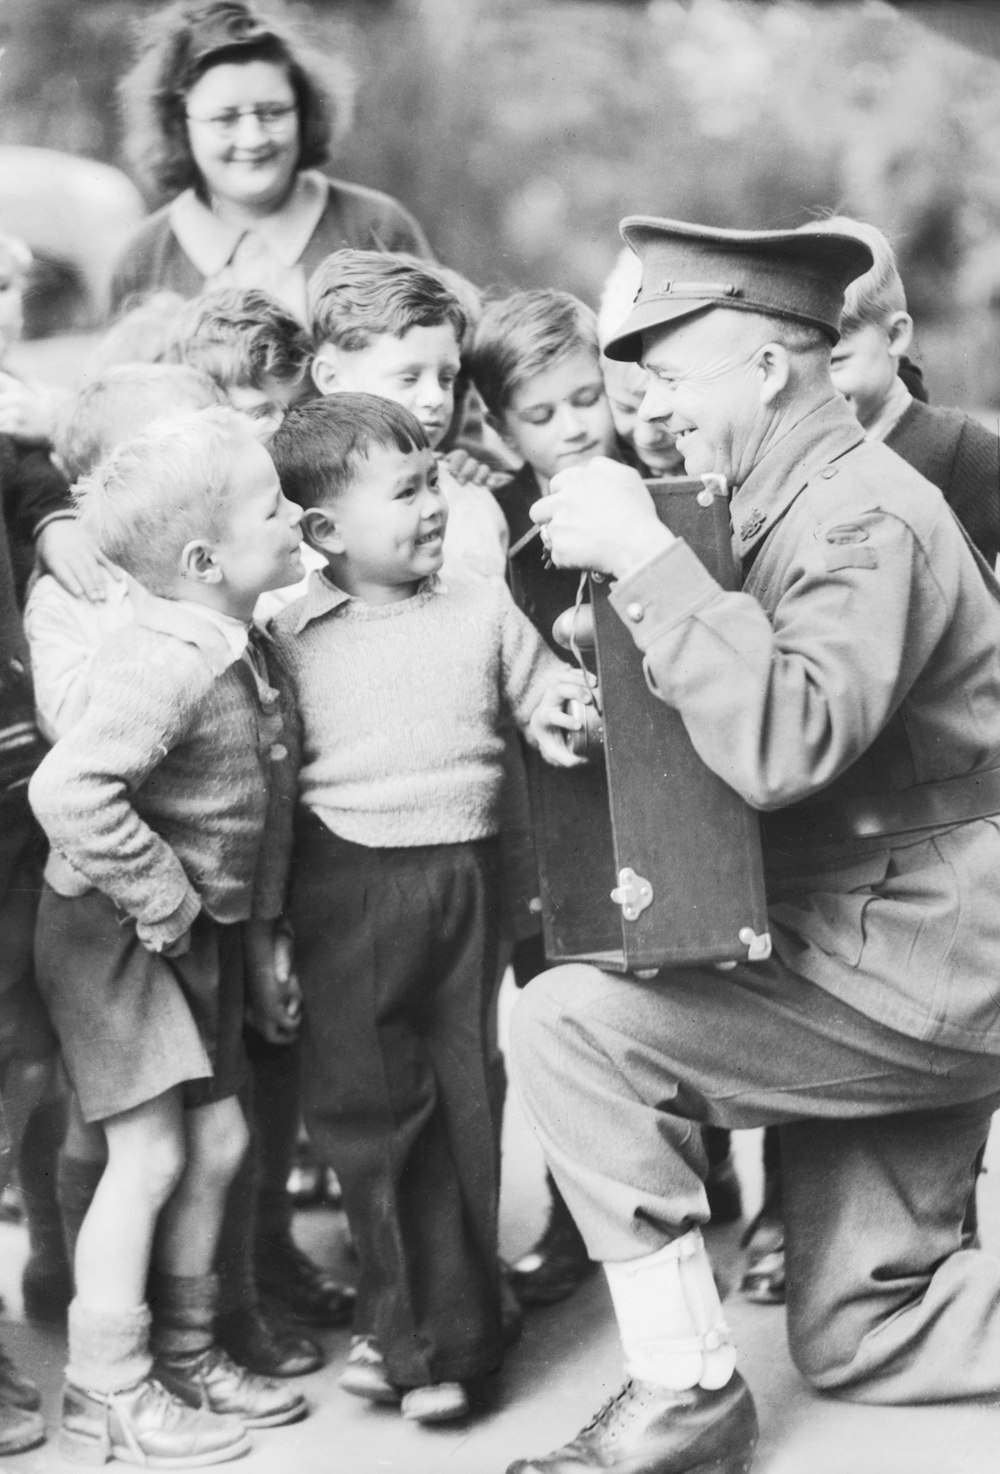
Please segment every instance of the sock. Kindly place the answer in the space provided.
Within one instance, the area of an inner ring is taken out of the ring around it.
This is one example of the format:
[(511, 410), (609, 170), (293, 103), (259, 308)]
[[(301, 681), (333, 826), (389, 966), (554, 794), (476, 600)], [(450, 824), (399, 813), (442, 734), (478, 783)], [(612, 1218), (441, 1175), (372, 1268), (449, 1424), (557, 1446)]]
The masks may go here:
[(149, 1298), (152, 1315), (151, 1344), (154, 1355), (165, 1360), (192, 1358), (214, 1345), (214, 1325), (218, 1296), (216, 1275), (178, 1276), (155, 1269), (151, 1273)]
[(149, 1353), (150, 1313), (146, 1304), (129, 1311), (111, 1312), (84, 1306), (77, 1297), (70, 1304), (68, 1315), (69, 1360), (66, 1379), (83, 1390), (105, 1394), (124, 1390), (149, 1375), (153, 1361)]
[(678, 1391), (700, 1386), (715, 1390), (728, 1384), (735, 1367), (735, 1352), (700, 1231), (696, 1228), (651, 1254), (629, 1261), (604, 1265), (629, 1370), (635, 1377)]

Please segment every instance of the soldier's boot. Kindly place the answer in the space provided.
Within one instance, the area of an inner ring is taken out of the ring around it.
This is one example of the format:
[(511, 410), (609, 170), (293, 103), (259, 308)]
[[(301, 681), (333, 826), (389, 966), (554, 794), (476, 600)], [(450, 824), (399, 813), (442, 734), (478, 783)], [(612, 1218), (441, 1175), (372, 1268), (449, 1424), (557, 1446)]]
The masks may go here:
[(639, 1259), (605, 1266), (630, 1378), (573, 1441), (546, 1456), (514, 1462), (507, 1474), (585, 1474), (586, 1470), (628, 1474), (747, 1474), (759, 1432), (752, 1397), (735, 1370), (735, 1353), (700, 1232), (695, 1230)]

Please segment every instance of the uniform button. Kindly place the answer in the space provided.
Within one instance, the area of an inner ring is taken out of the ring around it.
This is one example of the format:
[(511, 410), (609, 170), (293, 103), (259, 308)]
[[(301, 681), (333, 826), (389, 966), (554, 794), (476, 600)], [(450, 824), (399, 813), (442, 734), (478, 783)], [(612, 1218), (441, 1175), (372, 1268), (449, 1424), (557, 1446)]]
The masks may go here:
[(837, 475), (837, 468), (832, 466), (827, 466), (819, 473), (823, 479), (831, 479)]
[(528, 909), (531, 914), (540, 914), (542, 910), (542, 902), (540, 897), (532, 897), (528, 903)]
[(269, 755), (272, 761), (278, 762), (283, 760), (288, 757), (288, 750), (286, 746), (280, 743), (275, 743), (270, 749)]
[(626, 608), (625, 612), (627, 617), (631, 622), (638, 623), (643, 620), (645, 612), (643, 605), (638, 602), (632, 602)]

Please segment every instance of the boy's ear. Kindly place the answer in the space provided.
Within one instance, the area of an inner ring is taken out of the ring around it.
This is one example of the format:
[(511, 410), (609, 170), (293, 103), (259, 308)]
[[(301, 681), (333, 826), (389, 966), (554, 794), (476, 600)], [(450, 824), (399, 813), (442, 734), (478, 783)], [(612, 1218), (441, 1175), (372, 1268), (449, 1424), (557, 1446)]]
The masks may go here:
[(309, 544), (317, 550), (329, 554), (339, 554), (344, 552), (344, 544), (334, 519), (329, 509), (317, 508), (313, 507), (303, 511), (300, 525), (302, 532)]
[(313, 382), (319, 393), (324, 396), (333, 393), (339, 388), (338, 357), (336, 346), (330, 343), (323, 343), (317, 350), (312, 360), (310, 371)]
[(206, 584), (215, 584), (222, 580), (222, 571), (217, 562), (212, 545), (203, 540), (192, 540), (184, 546), (179, 557), (180, 571), (183, 577), (189, 580)]
[(891, 356), (898, 360), (908, 352), (913, 342), (914, 328), (912, 317), (906, 311), (898, 311), (890, 315), (884, 325), (888, 336), (889, 350)]

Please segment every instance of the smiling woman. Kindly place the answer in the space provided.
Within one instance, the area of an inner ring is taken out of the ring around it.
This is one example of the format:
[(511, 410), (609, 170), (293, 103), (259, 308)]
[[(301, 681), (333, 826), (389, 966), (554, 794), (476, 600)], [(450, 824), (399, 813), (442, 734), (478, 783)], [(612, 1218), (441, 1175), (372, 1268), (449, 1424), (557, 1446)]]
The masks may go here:
[(334, 249), (356, 247), (431, 255), (423, 233), (408, 212), (392, 197), (321, 174), (345, 108), (345, 90), (325, 78), (330, 69), (288, 27), (241, 0), (179, 1), (146, 27), (140, 56), (121, 86), (127, 136), (134, 166), (154, 193), (174, 197), (143, 224), (128, 243), (115, 269), (112, 291), (113, 309), (150, 290), (169, 289), (190, 297), (211, 286), (252, 286), (267, 290), (304, 321), (306, 282), (313, 269)]

